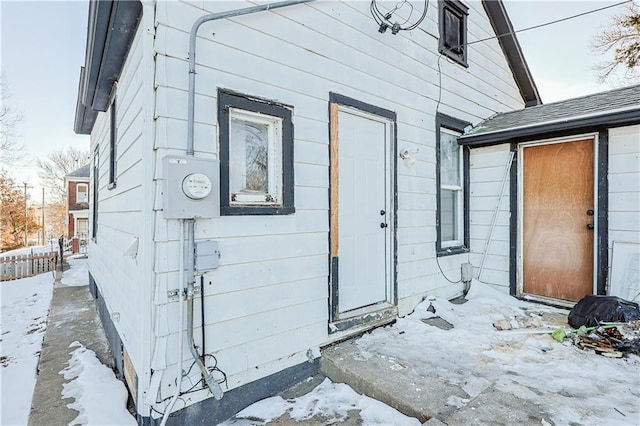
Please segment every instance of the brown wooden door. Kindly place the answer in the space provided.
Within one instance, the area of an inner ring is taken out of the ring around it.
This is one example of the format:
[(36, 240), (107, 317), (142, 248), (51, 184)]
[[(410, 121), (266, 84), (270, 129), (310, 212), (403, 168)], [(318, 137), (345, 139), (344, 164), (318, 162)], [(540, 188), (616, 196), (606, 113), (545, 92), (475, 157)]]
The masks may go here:
[(589, 225), (594, 223), (594, 143), (592, 139), (527, 147), (523, 149), (523, 293), (574, 301), (593, 293), (593, 229), (589, 229)]

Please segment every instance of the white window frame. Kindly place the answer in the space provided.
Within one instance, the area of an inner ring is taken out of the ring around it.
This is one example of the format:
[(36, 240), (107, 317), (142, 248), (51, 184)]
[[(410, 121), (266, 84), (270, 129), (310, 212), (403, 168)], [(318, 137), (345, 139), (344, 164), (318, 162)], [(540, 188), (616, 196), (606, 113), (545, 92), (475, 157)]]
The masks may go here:
[[(455, 191), (456, 195), (455, 199), (456, 203), (456, 208), (455, 212), (456, 216), (456, 223), (455, 223), (458, 239), (452, 240), (446, 240), (442, 239), (440, 244), (443, 249), (447, 248), (464, 246), (464, 171), (462, 146), (458, 146), (458, 179), (460, 185), (440, 184), (440, 193), (444, 190)], [(461, 135), (460, 133), (441, 126), (439, 130), (441, 134), (444, 133), (457, 137)], [(440, 211), (440, 226), (442, 231), (442, 211)], [(442, 169), (440, 169), (440, 180), (442, 183)]]
[[(76, 223), (74, 227), (74, 233), (76, 237), (82, 237), (86, 238), (88, 236), (89, 230), (89, 219), (87, 218), (76, 218)], [(79, 226), (81, 222), (82, 222), (86, 223), (85, 232), (80, 232), (80, 226)]]
[[(84, 183), (77, 183), (76, 186), (76, 203), (87, 203), (89, 202), (88, 193), (88, 184)], [(84, 200), (80, 200), (80, 187), (84, 187), (85, 191), (84, 192), (85, 196)]]
[(277, 206), (282, 205), (283, 158), (282, 151), (283, 147), (282, 130), (283, 118), (235, 108), (229, 108), (229, 130), (232, 126), (232, 119), (247, 121), (267, 126), (267, 147), (268, 163), (267, 167), (268, 191), (260, 193), (239, 191), (232, 186), (239, 181), (244, 183), (246, 179), (246, 170), (240, 165), (246, 165), (244, 160), (245, 154), (245, 144), (232, 140), (232, 131), (229, 132), (229, 202), (230, 206), (252, 205), (257, 206)]

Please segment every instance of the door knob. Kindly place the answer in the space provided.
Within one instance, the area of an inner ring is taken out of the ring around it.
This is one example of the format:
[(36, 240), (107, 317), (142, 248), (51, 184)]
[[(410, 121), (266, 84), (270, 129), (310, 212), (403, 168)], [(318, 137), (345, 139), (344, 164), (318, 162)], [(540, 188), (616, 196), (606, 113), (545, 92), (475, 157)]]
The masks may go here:
[(592, 223), (590, 223), (586, 225), (587, 229), (592, 230), (594, 229), (594, 224)]
[(387, 228), (388, 226), (388, 224), (383, 222), (381, 224), (380, 222), (380, 227), (383, 228)]
[(380, 210), (380, 215), (385, 215), (386, 213), (386, 211), (384, 210)]
[(587, 215), (589, 216), (593, 216), (594, 214), (594, 210), (592, 209), (588, 209), (586, 212)]

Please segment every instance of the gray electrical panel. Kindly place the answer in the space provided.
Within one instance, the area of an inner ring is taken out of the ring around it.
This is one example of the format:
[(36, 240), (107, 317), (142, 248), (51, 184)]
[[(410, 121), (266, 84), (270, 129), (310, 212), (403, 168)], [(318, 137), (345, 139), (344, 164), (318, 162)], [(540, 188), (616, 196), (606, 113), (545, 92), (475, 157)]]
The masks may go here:
[(203, 241), (195, 243), (195, 269), (197, 273), (201, 273), (218, 268), (220, 254), (217, 241)]
[(187, 219), (219, 217), (220, 212), (219, 175), (219, 161), (214, 159), (203, 159), (190, 156), (182, 156), (170, 155), (163, 158), (164, 179), (163, 192), (163, 216), (168, 219)]

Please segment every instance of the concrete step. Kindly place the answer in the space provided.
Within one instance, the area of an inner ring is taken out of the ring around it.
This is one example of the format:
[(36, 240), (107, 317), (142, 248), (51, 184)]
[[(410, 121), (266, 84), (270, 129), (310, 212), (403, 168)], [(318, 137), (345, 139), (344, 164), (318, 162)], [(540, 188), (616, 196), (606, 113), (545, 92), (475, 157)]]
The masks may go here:
[[(477, 390), (474, 395), (470, 395), (460, 387), (440, 378), (432, 365), (409, 367), (402, 360), (371, 354), (363, 355), (354, 340), (348, 340), (324, 349), (321, 360), (321, 372), (335, 382), (346, 383), (358, 392), (380, 401), (429, 426), (447, 425), (496, 424), (540, 425), (542, 420), (549, 418), (543, 408), (533, 402), (496, 389), (492, 382), (482, 378), (469, 377), (469, 383), (475, 382)], [(443, 365), (439, 368), (455, 368), (455, 363), (450, 366)], [(457, 405), (451, 401), (466, 401)], [(464, 356), (464, 354), (452, 354), (452, 356)]]

